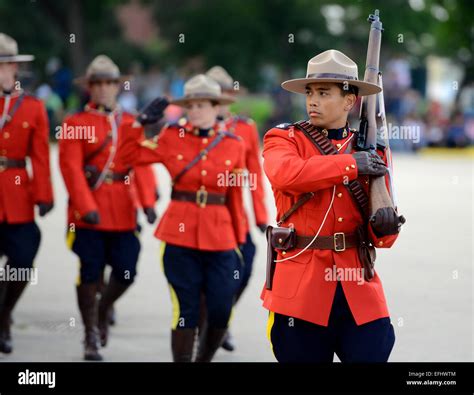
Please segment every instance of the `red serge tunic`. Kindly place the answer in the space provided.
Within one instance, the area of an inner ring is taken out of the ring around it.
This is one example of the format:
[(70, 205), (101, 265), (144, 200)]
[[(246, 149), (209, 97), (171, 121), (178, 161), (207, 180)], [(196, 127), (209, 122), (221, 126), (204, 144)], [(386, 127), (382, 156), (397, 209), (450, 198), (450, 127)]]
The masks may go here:
[[(343, 154), (323, 156), (303, 133), (291, 126), (284, 129), (273, 128), (264, 137), (264, 170), (271, 183), (277, 209), (277, 218), (281, 217), (294, 203), (300, 195), (306, 192), (315, 192), (315, 196), (295, 212), (282, 226), (287, 227), (292, 223), (298, 235), (315, 236), (330, 205), (334, 186), (336, 186), (334, 202), (320, 233), (321, 236), (331, 236), (338, 232), (353, 233), (363, 221), (356, 204), (343, 184), (345, 180), (351, 181), (358, 178), (368, 191), (368, 176), (359, 176), (355, 160), (351, 154)], [(323, 326), (327, 326), (337, 283), (334, 269), (353, 269), (362, 267), (355, 248), (348, 248), (344, 251), (309, 249), (292, 259), (276, 264), (272, 290), (264, 289), (261, 296), (264, 307), (271, 311), (305, 320)], [(374, 278), (369, 282), (356, 280), (340, 281), (356, 323), (360, 325), (389, 315), (381, 281), (376, 273)], [(374, 245), (379, 248), (390, 248), (398, 236), (376, 237), (369, 224), (369, 235)], [(345, 139), (336, 142), (342, 145), (354, 134), (352, 130)], [(292, 256), (302, 250), (296, 249), (288, 253), (286, 257)], [(277, 260), (286, 258), (279, 253)], [(386, 160), (383, 151), (379, 153)], [(331, 140), (335, 146), (336, 141)]]
[[(49, 125), (46, 111), (43, 104), (40, 100), (26, 94), (17, 108), (10, 121), (6, 123), (0, 131), (0, 222), (5, 222), (13, 224), (30, 222), (34, 220), (34, 205), (38, 203), (53, 203), (53, 193), (50, 172), (49, 149)], [(24, 160), (27, 156), (31, 160), (32, 176), (30, 177), (26, 168), (2, 168), (2, 160)], [(12, 111), (12, 108), (16, 107), (20, 93), (12, 94), (7, 113)], [(0, 96), (0, 117), (6, 104), (6, 96)]]
[[(238, 243), (245, 243), (246, 229), (242, 198), (242, 170), (244, 166), (244, 142), (238, 137), (227, 133), (222, 141), (179, 179), (174, 186), (174, 190), (191, 192), (195, 193), (200, 190), (208, 193), (223, 194), (227, 197), (225, 205), (206, 204), (203, 208), (195, 202), (171, 200), (156, 229), (155, 236), (159, 239), (171, 244), (202, 250), (216, 251), (234, 249)], [(201, 137), (195, 134), (195, 128), (189, 124), (181, 126), (177, 124), (165, 126), (154, 140), (145, 140), (140, 144), (135, 143), (135, 136), (141, 135), (142, 127), (137, 124), (127, 125), (127, 133), (131, 138), (125, 149), (131, 163), (140, 164), (162, 163), (173, 178), (203, 150), (207, 148), (221, 132), (215, 132), (217, 126), (209, 132), (209, 136)]]
[[(114, 114), (96, 110), (91, 103), (85, 107), (85, 111), (78, 113), (66, 118), (63, 124), (63, 134), (59, 140), (59, 162), (64, 181), (69, 194), (68, 217), (68, 224), (74, 224), (80, 228), (88, 228), (106, 231), (132, 231), (136, 229), (136, 207), (153, 207), (156, 200), (156, 184), (152, 178), (154, 174), (151, 168), (136, 165), (128, 180), (110, 182), (104, 181), (97, 189), (93, 190), (88, 185), (84, 170), (85, 160), (90, 154), (98, 150), (111, 131)], [(120, 121), (117, 131), (118, 136), (117, 151), (115, 156), (109, 167), (110, 171), (118, 173), (126, 173), (130, 167), (124, 160), (120, 146), (126, 139), (125, 124), (131, 124), (134, 120), (134, 116), (129, 113), (122, 113), (121, 117), (117, 116), (115, 122)], [(115, 148), (110, 140), (107, 145), (87, 163), (94, 166), (100, 171), (105, 167), (111, 151)], [(100, 216), (100, 223), (96, 225), (91, 225), (80, 220), (85, 214), (92, 211), (98, 211)], [(137, 140), (141, 140), (144, 136), (136, 136)]]

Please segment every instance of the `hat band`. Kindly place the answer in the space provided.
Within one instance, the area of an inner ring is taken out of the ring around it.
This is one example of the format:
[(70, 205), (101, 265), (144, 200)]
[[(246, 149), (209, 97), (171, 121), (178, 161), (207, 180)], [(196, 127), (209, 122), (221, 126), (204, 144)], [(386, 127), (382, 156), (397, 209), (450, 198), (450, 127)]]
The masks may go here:
[(15, 56), (19, 56), (15, 54), (0, 54), (0, 59), (5, 58), (10, 58)]
[(204, 98), (211, 97), (218, 99), (220, 98), (220, 96), (213, 93), (206, 93), (202, 92), (204, 93), (197, 93), (187, 94), (182, 98), (184, 99), (195, 98), (206, 97)]
[(314, 74), (309, 74), (308, 73), (307, 78), (315, 78), (324, 79), (328, 78), (332, 79), (351, 80), (358, 80), (358, 78), (356, 77), (351, 76), (342, 74), (334, 73), (312, 73)]
[(90, 81), (95, 81), (105, 79), (119, 79), (120, 77), (121, 76), (115, 73), (94, 73), (86, 77)]

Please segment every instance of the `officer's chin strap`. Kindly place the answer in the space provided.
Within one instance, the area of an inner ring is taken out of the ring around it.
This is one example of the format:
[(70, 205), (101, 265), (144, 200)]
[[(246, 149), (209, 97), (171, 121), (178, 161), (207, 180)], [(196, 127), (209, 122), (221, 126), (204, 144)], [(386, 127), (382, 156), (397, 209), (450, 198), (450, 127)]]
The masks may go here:
[[(292, 259), (298, 256), (306, 251), (318, 237), (320, 232), (326, 221), (328, 215), (332, 207), (334, 200), (336, 188), (334, 184), (333, 188), (331, 200), (330, 204), (326, 212), (322, 222), (317, 232), (313, 238), (307, 245), (307, 246), (296, 254), (279, 260), (274, 260), (274, 262), (281, 262)], [(354, 134), (337, 150), (339, 151), (353, 138)]]

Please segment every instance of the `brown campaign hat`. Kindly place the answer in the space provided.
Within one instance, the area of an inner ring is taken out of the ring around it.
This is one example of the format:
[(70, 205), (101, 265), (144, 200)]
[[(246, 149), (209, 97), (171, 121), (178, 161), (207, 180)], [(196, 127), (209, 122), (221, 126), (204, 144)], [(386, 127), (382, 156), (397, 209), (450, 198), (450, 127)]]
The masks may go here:
[(121, 75), (118, 67), (108, 56), (104, 55), (99, 55), (94, 58), (87, 68), (85, 75), (74, 79), (74, 83), (80, 85), (85, 85), (90, 82), (93, 81), (109, 79), (110, 80), (116, 80), (120, 82), (131, 79), (129, 75)]
[(0, 63), (21, 62), (28, 62), (34, 59), (34, 55), (22, 55), (18, 54), (18, 46), (16, 41), (11, 37), (3, 33), (0, 33)]
[(304, 94), (307, 85), (311, 83), (325, 82), (342, 83), (346, 82), (350, 85), (358, 87), (360, 97), (377, 93), (382, 90), (378, 85), (358, 80), (358, 71), (357, 64), (341, 52), (336, 50), (330, 49), (310, 59), (307, 66), (307, 71), (306, 78), (293, 79), (286, 81), (281, 84), (282, 88), (291, 92)]
[(229, 96), (223, 95), (220, 85), (212, 78), (203, 74), (200, 74), (193, 77), (186, 82), (184, 86), (184, 97), (170, 101), (171, 104), (182, 106), (193, 100), (212, 100), (224, 105), (233, 103), (236, 100)]
[(220, 84), (222, 91), (230, 90), (234, 90), (233, 89), (234, 80), (229, 74), (223, 67), (216, 65), (209, 69), (206, 73), (206, 75), (210, 77)]

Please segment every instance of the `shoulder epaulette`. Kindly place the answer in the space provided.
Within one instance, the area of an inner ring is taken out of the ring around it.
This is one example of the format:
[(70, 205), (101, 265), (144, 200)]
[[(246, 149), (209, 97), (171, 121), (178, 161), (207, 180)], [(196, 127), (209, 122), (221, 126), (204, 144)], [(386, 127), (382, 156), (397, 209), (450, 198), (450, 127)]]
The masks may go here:
[(277, 125), (276, 124), (275, 128), (286, 130), (287, 129), (291, 126), (293, 125), (290, 123), (282, 123)]
[(246, 116), (242, 115), (237, 115), (233, 117), (236, 119), (234, 120), (249, 124), (254, 124), (255, 122), (254, 120)]
[(188, 121), (187, 120), (185, 117), (181, 117), (180, 119), (175, 122), (167, 123), (166, 126), (169, 127), (173, 127), (180, 128), (186, 125)]

